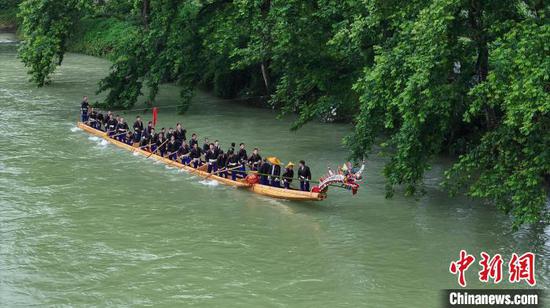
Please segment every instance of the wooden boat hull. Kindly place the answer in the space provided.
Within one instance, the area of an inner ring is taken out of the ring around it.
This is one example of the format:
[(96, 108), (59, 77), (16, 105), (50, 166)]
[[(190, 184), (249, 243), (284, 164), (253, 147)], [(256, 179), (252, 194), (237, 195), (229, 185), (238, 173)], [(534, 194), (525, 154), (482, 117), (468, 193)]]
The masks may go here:
[(81, 122), (77, 122), (77, 126), (88, 133), (106, 140), (116, 146), (139, 154), (146, 157), (151, 158), (164, 163), (170, 166), (188, 171), (188, 172), (209, 180), (214, 180), (226, 185), (228, 185), (240, 188), (245, 188), (257, 194), (275, 198), (299, 201), (317, 201), (325, 199), (326, 195), (322, 193), (308, 192), (301, 191), (290, 189), (279, 188), (257, 184), (249, 184), (243, 179), (235, 181), (219, 176), (211, 174), (202, 168), (194, 168), (169, 159), (156, 154), (152, 154), (149, 152), (128, 144), (119, 141), (109, 137), (107, 133), (93, 128)]

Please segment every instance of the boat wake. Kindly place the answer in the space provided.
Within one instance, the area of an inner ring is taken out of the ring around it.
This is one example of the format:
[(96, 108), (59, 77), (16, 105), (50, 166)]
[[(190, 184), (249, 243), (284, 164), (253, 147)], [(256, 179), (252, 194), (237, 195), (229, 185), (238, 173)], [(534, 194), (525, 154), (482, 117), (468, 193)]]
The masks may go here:
[(90, 140), (93, 141), (98, 141), (101, 139), (98, 137), (92, 136), (87, 138)]
[(78, 127), (74, 126), (76, 127), (73, 127), (70, 129), (72, 133), (73, 132), (82, 131), (82, 129)]
[(212, 186), (212, 187), (220, 185), (219, 184), (219, 182), (215, 180), (203, 180), (199, 181), (200, 184), (208, 186)]

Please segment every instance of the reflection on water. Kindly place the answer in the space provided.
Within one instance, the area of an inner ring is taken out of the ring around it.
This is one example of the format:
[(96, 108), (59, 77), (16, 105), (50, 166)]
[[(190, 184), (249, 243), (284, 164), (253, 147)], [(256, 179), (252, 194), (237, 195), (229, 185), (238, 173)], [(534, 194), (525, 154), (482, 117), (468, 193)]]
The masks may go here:
[[(383, 160), (374, 156), (368, 163), (365, 184), (355, 197), (346, 190), (331, 189), (328, 200), (318, 203), (300, 203), (270, 199), (198, 178), (106, 144), (75, 128), (79, 100), (87, 93), (93, 102), (97, 81), (107, 73), (109, 62), (97, 58), (70, 54), (55, 75), (53, 85), (39, 89), (27, 83), (23, 65), (17, 61), (14, 44), (1, 44), (0, 52), (0, 234), (0, 306), (61, 305), (83, 306), (150, 305), (266, 306), (433, 307), (438, 305), (438, 290), (456, 287), (456, 278), (448, 273), (449, 262), (457, 258), (460, 248), (476, 254), (482, 251), (508, 256), (513, 252), (533, 251), (537, 253), (539, 287), (549, 287), (550, 228), (529, 227), (511, 234), (509, 219), (491, 208), (464, 198), (450, 199), (438, 186), (442, 168), (438, 164), (427, 178), (428, 194), (415, 200), (397, 196), (391, 200), (384, 199), (384, 180), (380, 177)], [(205, 93), (198, 93), (194, 104), (186, 116), (175, 115), (170, 108), (160, 108), (160, 125), (168, 127), (179, 121), (191, 132), (222, 141), (224, 149), (232, 142), (246, 142), (249, 149), (258, 145), (264, 155), (275, 154), (283, 161), (306, 159), (315, 175), (320, 175), (327, 166), (341, 163), (348, 153), (341, 147), (341, 138), (349, 132), (350, 126), (312, 123), (297, 132), (289, 132), (289, 119), (275, 120), (275, 112), (218, 100)], [(178, 98), (178, 88), (165, 85), (158, 99), (158, 105), (176, 105)], [(471, 287), (481, 287), (473, 270), (466, 275)], [(119, 112), (131, 120), (137, 112)]]

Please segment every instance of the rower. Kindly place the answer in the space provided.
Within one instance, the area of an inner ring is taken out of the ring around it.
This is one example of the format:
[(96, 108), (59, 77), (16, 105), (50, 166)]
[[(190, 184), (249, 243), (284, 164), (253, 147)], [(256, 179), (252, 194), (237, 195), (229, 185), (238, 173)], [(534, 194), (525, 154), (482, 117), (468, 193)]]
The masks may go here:
[(122, 141), (124, 141), (125, 137), (124, 136), (128, 130), (129, 129), (128, 125), (125, 121), (124, 118), (121, 117), (115, 129), (117, 137), (117, 140)]
[(178, 150), (178, 158), (182, 158), (181, 159), (182, 164), (187, 165), (189, 165), (190, 161), (191, 161), (190, 156), (190, 148), (185, 139)]
[(84, 96), (81, 105), (81, 122), (87, 122), (88, 120), (88, 114), (89, 108), (88, 97), (86, 96)]
[(193, 165), (194, 168), (196, 168), (201, 165), (201, 158), (200, 160), (201, 154), (201, 149), (199, 148), (197, 143), (195, 143), (192, 148), (190, 154), (191, 161)]
[(262, 161), (262, 159), (260, 155), (259, 154), (259, 150), (258, 148), (254, 148), (252, 155), (248, 158), (248, 163), (252, 171), (257, 171)]
[(205, 160), (208, 166), (207, 171), (209, 173), (216, 172), (217, 170), (217, 157), (216, 153), (215, 146), (212, 142), (209, 146), (209, 150), (205, 153)]
[(233, 141), (230, 146), (230, 147), (227, 152), (229, 153), (229, 151), (235, 152), (235, 147), (236, 145)]
[(99, 129), (98, 126), (98, 114), (96, 110), (92, 107), (90, 109), (89, 118), (89, 122), (91, 127), (95, 129)]
[(311, 179), (311, 174), (310, 169), (309, 167), (305, 165), (305, 161), (300, 159), (298, 173), (298, 177), (300, 181), (300, 189), (303, 191), (310, 191), (310, 187), (309, 182)]
[(124, 142), (129, 145), (133, 145), (133, 134), (129, 129), (126, 134), (123, 142)]
[(109, 111), (104, 115), (103, 125), (104, 129), (104, 131), (108, 131), (108, 122), (111, 117), (112, 119), (112, 113), (113, 112)]
[(170, 140), (172, 135), (174, 134), (173, 128), (171, 126), (168, 130), (168, 131), (165, 135), (166, 139)]
[(217, 156), (222, 152), (223, 152), (220, 147), (220, 145), (218, 140), (215, 140), (214, 144), (216, 156)]
[(137, 115), (136, 120), (133, 125), (134, 133), (134, 142), (139, 142), (143, 133), (144, 127), (143, 123), (140, 116), (138, 116)]
[(258, 172), (260, 176), (260, 184), (263, 185), (269, 185), (269, 181), (268, 176), (271, 169), (271, 166), (266, 159), (260, 160), (261, 164), (259, 167)]
[(155, 136), (154, 129), (153, 127), (149, 133), (144, 133), (141, 138), (139, 146), (143, 149), (147, 149), (151, 150), (151, 144), (157, 141), (154, 140)]
[(237, 158), (241, 165), (240, 172), (241, 177), (246, 177), (246, 165), (248, 158), (244, 143), (240, 143), (240, 147), (239, 151), (237, 155)]
[(151, 131), (154, 130), (154, 129), (152, 121), (149, 121), (146, 128), (145, 129), (144, 134), (148, 136), (152, 134)]
[(161, 157), (165, 157), (164, 156), (166, 152), (166, 139), (163, 132), (162, 134), (162, 132), (158, 134), (158, 137), (156, 143), (155, 150), (152, 151), (157, 152), (159, 152)]
[(236, 181), (237, 175), (240, 172), (236, 170), (240, 164), (238, 156), (230, 149), (227, 154), (227, 165), (228, 169), (231, 169), (231, 177), (233, 181)]
[(203, 145), (202, 148), (203, 153), (209, 152), (208, 151), (210, 148), (210, 144), (208, 138), (203, 139), (205, 140)]
[(219, 171), (219, 176), (227, 178), (227, 170), (226, 172), (227, 166), (227, 154), (224, 153), (223, 150), (220, 149), (217, 158), (217, 166), (219, 170), (224, 170), (220, 172)]
[(174, 134), (170, 136), (170, 140), (168, 143), (167, 148), (168, 154), (168, 158), (175, 161), (177, 158), (177, 154), (178, 148)]
[(101, 130), (102, 123), (103, 125), (105, 121), (105, 119), (103, 113), (99, 112), (97, 114), (97, 124), (96, 122), (97, 126), (96, 129)]
[(198, 137), (196, 133), (193, 133), (191, 139), (189, 143), (189, 147), (192, 149), (194, 146), (194, 144), (197, 144), (198, 146)]
[(106, 123), (106, 130), (109, 137), (111, 137), (115, 134), (116, 130), (116, 127), (118, 123), (116, 119), (114, 119), (112, 113), (111, 116), (110, 114)]
[(287, 165), (283, 174), (283, 182), (284, 186), (286, 189), (290, 189), (290, 185), (294, 176), (294, 172), (293, 170), (294, 164), (291, 162), (290, 161)]
[(177, 145), (180, 146), (182, 145), (183, 141), (186, 141), (186, 130), (183, 128), (182, 127), (180, 123), (177, 123), (175, 132), (174, 133), (174, 137), (175, 135)]

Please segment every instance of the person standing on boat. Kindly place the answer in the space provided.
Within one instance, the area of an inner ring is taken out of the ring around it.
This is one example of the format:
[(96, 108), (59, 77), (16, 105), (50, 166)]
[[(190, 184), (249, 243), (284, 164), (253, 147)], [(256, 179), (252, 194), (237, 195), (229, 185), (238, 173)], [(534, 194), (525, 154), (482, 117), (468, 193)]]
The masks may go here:
[(311, 179), (311, 175), (310, 168), (306, 165), (304, 160), (299, 161), (298, 177), (300, 181), (300, 189), (303, 191), (310, 191), (310, 186), (309, 182)]
[(246, 165), (248, 160), (248, 156), (245, 148), (245, 144), (244, 143), (240, 143), (239, 147), (240, 147), (239, 151), (237, 154), (237, 158), (241, 165), (240, 169), (240, 173), (239, 173), (242, 178), (245, 178), (246, 176)]
[(151, 146), (156, 142), (155, 137), (154, 128), (153, 128), (148, 132), (150, 133), (144, 133), (142, 137), (141, 138), (140, 144), (140, 148), (151, 151)]
[(281, 169), (280, 165), (281, 163), (279, 159), (275, 157), (270, 157), (266, 159), (271, 165), (270, 164), (269, 175), (269, 184), (274, 187), (280, 187), (280, 179)]
[(283, 177), (283, 180), (284, 188), (289, 189), (292, 182), (293, 176), (294, 178), (294, 173), (293, 169), (294, 165), (292, 162), (289, 162), (286, 167), (282, 177)]
[(127, 132), (129, 128), (127, 123), (125, 122), (124, 118), (121, 117), (116, 127), (116, 130), (117, 140), (124, 142), (126, 132)]
[(85, 122), (84, 123), (88, 121), (88, 114), (89, 108), (88, 97), (86, 96), (84, 96), (81, 105), (81, 122)]
[(228, 149), (227, 153), (229, 154), (229, 150), (230, 151), (234, 153), (235, 152), (235, 148), (236, 144), (233, 142), (232, 142), (229, 149)]
[(173, 129), (171, 126), (168, 130), (168, 131), (165, 135), (166, 139), (171, 140), (171, 138), (174, 133)]
[(259, 150), (258, 148), (254, 148), (252, 155), (248, 158), (248, 163), (252, 171), (257, 171), (259, 167), (259, 166), (262, 162), (262, 159), (260, 155), (259, 154)]
[(152, 135), (152, 132), (154, 129), (152, 121), (149, 121), (146, 128), (145, 129), (143, 133), (144, 135), (148, 137)]
[(207, 164), (208, 168), (207, 169), (208, 173), (216, 172), (217, 170), (217, 156), (215, 146), (212, 142), (209, 146), (209, 150), (205, 153), (205, 160)]
[(201, 164), (201, 150), (198, 146), (198, 143), (194, 143), (190, 153), (191, 163), (192, 161), (193, 166), (195, 169), (199, 167)]
[(177, 161), (177, 154), (178, 148), (175, 137), (176, 136), (172, 135), (170, 136), (170, 140), (167, 145), (168, 157), (171, 160)]
[(191, 161), (190, 154), (191, 149), (190, 148), (186, 141), (184, 140), (182, 144), (178, 150), (178, 157), (182, 159), (181, 160), (182, 164), (187, 165), (189, 165), (190, 161)]
[(185, 142), (186, 140), (186, 130), (183, 128), (182, 127), (180, 123), (177, 123), (176, 128), (175, 132), (174, 130), (174, 135), (176, 139), (176, 144), (177, 142), (178, 147), (182, 145), (184, 140)]
[(220, 147), (219, 141), (217, 140), (215, 140), (214, 144), (216, 156), (220, 156), (218, 155), (223, 152)]
[(198, 146), (198, 137), (196, 133), (193, 133), (191, 138), (189, 142), (189, 147), (192, 149), (196, 143)]
[(138, 116), (137, 115), (136, 120), (133, 125), (134, 133), (134, 142), (139, 142), (143, 133), (144, 129), (144, 126), (140, 116)]
[(113, 112), (109, 111), (102, 117), (104, 118), (103, 121), (103, 126), (105, 131), (108, 131), (108, 123), (109, 119), (113, 118), (112, 117), (112, 113)]
[(271, 169), (271, 166), (266, 159), (264, 159), (260, 161), (260, 166), (259, 164), (258, 172), (260, 176), (260, 184), (263, 185), (269, 185), (269, 173)]

